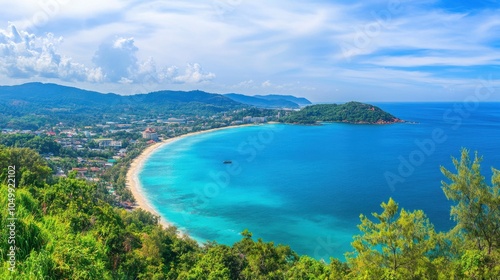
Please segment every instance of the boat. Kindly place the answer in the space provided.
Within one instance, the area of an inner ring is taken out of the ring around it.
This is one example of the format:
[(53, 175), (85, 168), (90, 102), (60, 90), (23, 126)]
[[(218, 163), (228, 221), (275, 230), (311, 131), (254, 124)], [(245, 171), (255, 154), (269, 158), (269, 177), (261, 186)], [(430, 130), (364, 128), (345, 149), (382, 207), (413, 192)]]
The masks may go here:
[(222, 164), (232, 164), (232, 161), (230, 160), (226, 160), (222, 162), (224, 163)]

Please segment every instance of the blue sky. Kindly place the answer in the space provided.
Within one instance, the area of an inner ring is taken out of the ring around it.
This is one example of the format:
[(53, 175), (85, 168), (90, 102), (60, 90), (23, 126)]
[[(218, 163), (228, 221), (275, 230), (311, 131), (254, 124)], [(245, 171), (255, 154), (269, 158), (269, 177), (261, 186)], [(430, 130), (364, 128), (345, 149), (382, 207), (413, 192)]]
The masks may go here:
[(318, 0), (308, 1), (212, 0), (186, 1), (90, 0), (73, 2), (68, 0), (14, 1), (1, 0), (0, 23), (0, 85), (10, 85), (33, 81), (50, 82), (104, 92), (114, 92), (122, 94), (143, 93), (162, 89), (189, 90), (197, 89), (220, 93), (238, 92), (251, 95), (273, 93), (303, 96), (315, 102), (357, 101), (459, 101), (477, 98), (477, 92), (488, 91), (480, 101), (500, 101), (500, 0), (457, 1), (409, 0), (336, 1)]

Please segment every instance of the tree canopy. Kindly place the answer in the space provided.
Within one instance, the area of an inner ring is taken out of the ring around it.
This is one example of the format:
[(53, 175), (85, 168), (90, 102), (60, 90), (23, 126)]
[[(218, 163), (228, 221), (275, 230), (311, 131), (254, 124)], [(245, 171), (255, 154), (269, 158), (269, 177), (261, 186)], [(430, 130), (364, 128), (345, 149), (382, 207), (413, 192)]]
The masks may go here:
[[(487, 184), (480, 172), (480, 157), (469, 159), (469, 152), (464, 149), (460, 159), (452, 159), (457, 172), (441, 168), (448, 181), (442, 183), (446, 196), (454, 202), (451, 213), (457, 227), (447, 232), (437, 232), (422, 210), (408, 211), (403, 209), (391, 198), (381, 204), (382, 210), (371, 218), (360, 215), (360, 234), (353, 238), (353, 251), (346, 254), (347, 262), (332, 258), (329, 263), (295, 253), (289, 246), (254, 238), (249, 230), (243, 230), (241, 240), (230, 246), (209, 242), (202, 245), (187, 237), (179, 236), (175, 227), (164, 227), (159, 224), (159, 217), (140, 209), (129, 211), (113, 206), (103, 199), (96, 185), (74, 177), (50, 179), (50, 171), (43, 158), (31, 149), (0, 147), (0, 262), (0, 279), (322, 279), (497, 279), (500, 274), (500, 254), (498, 246), (499, 210), (499, 172), (494, 168), (491, 184)], [(10, 272), (9, 216), (9, 198), (8, 166), (13, 164), (19, 167), (15, 187), (15, 270)]]
[(336, 122), (355, 123), (378, 124), (384, 124), (388, 123), (401, 122), (399, 119), (375, 106), (358, 102), (350, 102), (343, 104), (320, 104), (307, 106), (298, 111), (294, 111), (280, 120), (287, 123), (312, 124), (318, 122)]

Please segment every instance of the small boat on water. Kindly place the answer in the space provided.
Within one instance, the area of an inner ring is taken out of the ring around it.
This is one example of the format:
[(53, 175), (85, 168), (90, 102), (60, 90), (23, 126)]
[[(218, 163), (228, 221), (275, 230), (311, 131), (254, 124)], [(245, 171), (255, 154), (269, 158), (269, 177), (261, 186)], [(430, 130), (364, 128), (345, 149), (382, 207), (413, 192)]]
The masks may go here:
[(224, 163), (222, 164), (232, 164), (232, 161), (230, 160), (226, 160), (222, 162)]

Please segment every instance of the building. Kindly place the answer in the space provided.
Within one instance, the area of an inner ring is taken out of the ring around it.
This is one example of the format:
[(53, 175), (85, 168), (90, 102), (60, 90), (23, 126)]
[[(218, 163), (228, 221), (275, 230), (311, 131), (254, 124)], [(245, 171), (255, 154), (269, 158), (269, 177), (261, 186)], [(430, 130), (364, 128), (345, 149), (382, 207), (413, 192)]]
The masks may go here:
[(252, 117), (251, 120), (251, 122), (258, 123), (263, 123), (267, 121), (267, 118), (265, 117)]
[(263, 123), (267, 121), (267, 118), (265, 117), (255, 117), (247, 116), (243, 118), (243, 123)]
[(168, 118), (166, 122), (166, 123), (173, 124), (184, 124), (186, 123), (186, 119), (174, 118)]
[(116, 141), (112, 139), (96, 139), (95, 141), (97, 142), (100, 148), (105, 148), (109, 147), (116, 148), (121, 148), (122, 146), (122, 141)]
[(145, 139), (156, 141), (158, 141), (158, 135), (154, 129), (148, 127), (144, 132), (143, 130), (142, 137)]

